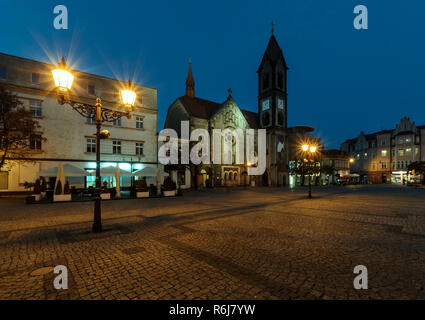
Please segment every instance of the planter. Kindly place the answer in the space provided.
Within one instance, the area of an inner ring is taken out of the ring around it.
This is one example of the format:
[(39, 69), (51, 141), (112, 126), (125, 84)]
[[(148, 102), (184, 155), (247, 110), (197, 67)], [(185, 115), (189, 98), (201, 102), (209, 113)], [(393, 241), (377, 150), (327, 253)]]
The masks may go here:
[(33, 196), (35, 201), (40, 201), (41, 197), (41, 195), (39, 194), (32, 194), (32, 196)]
[(173, 196), (177, 195), (176, 194), (176, 190), (173, 190), (169, 191), (164, 191), (164, 196), (168, 197)]
[(136, 192), (136, 197), (139, 198), (145, 198), (149, 197), (149, 193), (148, 191), (146, 192)]
[(56, 195), (56, 193), (53, 198), (54, 203), (55, 202), (62, 201), (71, 201), (71, 194)]
[(102, 200), (112, 199), (111, 198), (111, 194), (109, 193), (101, 193), (100, 195)]

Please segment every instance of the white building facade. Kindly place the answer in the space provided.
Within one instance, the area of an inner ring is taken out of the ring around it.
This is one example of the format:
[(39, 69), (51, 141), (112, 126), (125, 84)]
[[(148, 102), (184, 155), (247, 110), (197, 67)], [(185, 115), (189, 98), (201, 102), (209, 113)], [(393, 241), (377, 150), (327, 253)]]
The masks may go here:
[[(61, 162), (64, 164), (68, 163), (92, 173), (96, 167), (96, 140), (95, 135), (96, 129), (94, 121), (83, 117), (68, 105), (62, 105), (58, 103), (55, 87), (51, 72), (56, 66), (40, 62), (0, 53), (0, 83), (16, 94), (38, 122), (41, 128), (37, 134), (45, 138), (45, 142), (35, 137), (31, 144), (31, 152), (27, 158), (16, 161), (9, 161), (0, 173), (0, 192), (27, 191), (24, 187), (25, 182), (34, 182), (38, 176), (38, 172), (56, 166)], [(109, 139), (101, 140), (101, 167), (114, 166), (133, 172), (149, 164), (156, 165), (157, 161), (157, 89), (132, 84), (137, 94), (135, 108), (130, 119), (125, 117), (118, 121), (102, 123), (102, 129), (107, 129), (110, 133)], [(125, 83), (114, 79), (73, 70), (74, 80), (70, 99), (94, 105), (97, 97), (102, 98), (102, 106), (109, 109), (120, 110), (120, 89), (124, 89)], [(71, 185), (80, 188), (94, 186), (96, 177), (76, 177), (68, 179)], [(110, 184), (114, 183), (110, 177), (104, 177), (101, 182), (106, 181)], [(130, 185), (130, 178), (123, 180), (122, 186)]]

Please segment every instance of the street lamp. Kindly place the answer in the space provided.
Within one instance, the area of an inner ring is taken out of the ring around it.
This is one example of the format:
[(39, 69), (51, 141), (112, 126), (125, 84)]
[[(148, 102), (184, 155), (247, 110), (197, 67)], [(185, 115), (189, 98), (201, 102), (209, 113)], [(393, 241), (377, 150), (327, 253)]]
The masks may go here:
[(94, 196), (94, 217), (92, 231), (95, 232), (102, 232), (101, 211), (101, 201), (100, 190), (101, 186), (100, 175), (100, 139), (105, 139), (109, 137), (109, 133), (106, 129), (101, 131), (101, 126), (102, 122), (112, 122), (125, 116), (130, 119), (136, 98), (136, 94), (132, 89), (130, 81), (128, 81), (128, 87), (121, 91), (121, 96), (122, 102), (125, 108), (125, 112), (112, 110), (102, 107), (101, 100), (100, 98), (96, 98), (96, 104), (92, 105), (79, 102), (70, 99), (70, 92), (74, 78), (71, 72), (67, 67), (64, 58), (62, 58), (57, 68), (52, 71), (53, 78), (57, 89), (58, 101), (60, 105), (68, 104), (75, 110), (83, 116), (89, 118), (96, 120), (96, 186)]
[[(314, 156), (317, 150), (317, 146), (315, 145), (313, 145), (303, 144), (301, 147), (302, 152), (304, 157), (306, 157), (306, 161), (303, 161), (303, 165), (304, 167), (304, 163), (307, 162), (308, 162), (311, 166), (310, 161), (314, 161)], [(312, 199), (311, 190), (311, 173), (310, 171), (309, 178), (309, 189), (308, 198)]]

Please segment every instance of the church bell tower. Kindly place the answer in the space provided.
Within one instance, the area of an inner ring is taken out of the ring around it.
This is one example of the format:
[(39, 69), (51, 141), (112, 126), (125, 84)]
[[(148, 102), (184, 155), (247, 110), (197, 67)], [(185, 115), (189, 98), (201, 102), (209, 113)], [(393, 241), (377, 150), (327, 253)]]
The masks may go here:
[(287, 109), (287, 72), (288, 68), (282, 51), (277, 42), (272, 27), (272, 33), (266, 49), (257, 72), (258, 76), (258, 127), (262, 129), (266, 129), (267, 144), (266, 148), (267, 152), (266, 158), (267, 160), (266, 171), (263, 176), (263, 185), (284, 186), (288, 185), (289, 179), (288, 152)]
[(283, 53), (277, 42), (272, 30), (272, 34), (270, 38), (265, 52), (261, 61), (260, 67), (257, 71), (258, 75), (258, 104), (259, 128), (272, 129), (278, 128), (287, 129), (287, 72), (288, 68), (285, 61)]

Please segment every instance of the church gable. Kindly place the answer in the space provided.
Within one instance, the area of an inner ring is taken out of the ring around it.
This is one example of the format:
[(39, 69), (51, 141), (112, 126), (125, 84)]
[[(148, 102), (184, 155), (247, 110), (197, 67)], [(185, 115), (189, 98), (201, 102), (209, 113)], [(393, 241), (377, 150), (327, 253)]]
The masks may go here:
[(218, 129), (232, 128), (235, 129), (239, 128), (242, 129), (246, 129), (250, 128), (250, 127), (244, 115), (241, 110), (237, 105), (233, 98), (229, 97), (222, 105), (217, 111), (210, 119), (212, 127)]

